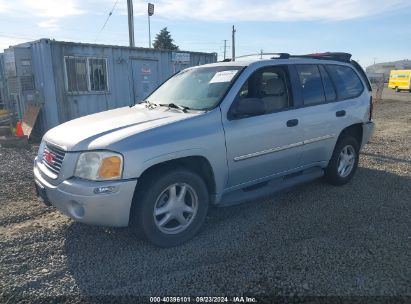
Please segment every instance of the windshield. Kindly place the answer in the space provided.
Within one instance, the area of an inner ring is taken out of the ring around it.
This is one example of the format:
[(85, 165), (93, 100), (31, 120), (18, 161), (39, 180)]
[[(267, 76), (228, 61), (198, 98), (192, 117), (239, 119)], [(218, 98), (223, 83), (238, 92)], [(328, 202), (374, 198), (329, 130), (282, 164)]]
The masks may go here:
[(215, 107), (226, 92), (235, 77), (242, 67), (234, 66), (220, 66), (216, 67), (202, 67), (184, 70), (173, 76), (162, 85), (147, 98), (148, 102), (161, 105), (173, 104), (195, 110), (206, 110)]

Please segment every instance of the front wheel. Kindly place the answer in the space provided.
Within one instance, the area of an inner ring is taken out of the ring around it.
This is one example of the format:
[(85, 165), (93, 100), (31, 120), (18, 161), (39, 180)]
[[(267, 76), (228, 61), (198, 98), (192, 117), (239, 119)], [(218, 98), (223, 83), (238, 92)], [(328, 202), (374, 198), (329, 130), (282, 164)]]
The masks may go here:
[(206, 185), (201, 177), (195, 173), (182, 168), (178, 168), (157, 176), (153, 175), (137, 193), (134, 204), (136, 205), (132, 213), (132, 222), (135, 229), (142, 231), (146, 238), (157, 246), (164, 247), (170, 247), (178, 245), (192, 238), (200, 229), (205, 219), (208, 209), (209, 197)]
[(358, 166), (359, 156), (359, 145), (353, 137), (348, 136), (340, 139), (337, 143), (332, 156), (328, 165), (325, 171), (325, 177), (328, 182), (334, 185), (343, 185), (352, 179)]

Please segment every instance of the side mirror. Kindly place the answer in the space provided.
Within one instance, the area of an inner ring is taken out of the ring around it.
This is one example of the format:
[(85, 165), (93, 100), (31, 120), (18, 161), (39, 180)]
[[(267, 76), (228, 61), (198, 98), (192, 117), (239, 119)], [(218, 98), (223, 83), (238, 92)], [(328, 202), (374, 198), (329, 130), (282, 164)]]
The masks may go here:
[(237, 119), (255, 116), (262, 115), (266, 112), (264, 104), (261, 99), (257, 98), (243, 98), (235, 102), (234, 106), (230, 109), (228, 117), (230, 119)]

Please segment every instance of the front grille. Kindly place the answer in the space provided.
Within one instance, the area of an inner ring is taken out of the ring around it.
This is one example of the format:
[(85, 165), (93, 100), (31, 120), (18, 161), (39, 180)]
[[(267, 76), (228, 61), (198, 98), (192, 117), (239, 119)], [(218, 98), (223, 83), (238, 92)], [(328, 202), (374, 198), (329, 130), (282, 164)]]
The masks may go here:
[(46, 145), (43, 152), (43, 163), (49, 170), (58, 175), (61, 169), (65, 154), (65, 151), (57, 147), (46, 144)]

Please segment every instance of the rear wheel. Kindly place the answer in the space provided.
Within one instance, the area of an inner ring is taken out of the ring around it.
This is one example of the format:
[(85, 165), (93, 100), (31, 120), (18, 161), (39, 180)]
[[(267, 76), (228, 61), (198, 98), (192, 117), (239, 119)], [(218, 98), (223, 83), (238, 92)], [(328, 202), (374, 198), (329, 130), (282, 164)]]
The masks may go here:
[(207, 213), (209, 200), (208, 192), (205, 184), (202, 178), (198, 175), (185, 169), (181, 168), (172, 170), (161, 175), (153, 175), (141, 188), (137, 193), (133, 207), (132, 218), (133, 227), (139, 232), (143, 232), (144, 236), (150, 241), (156, 245), (162, 247), (170, 247), (178, 245), (190, 239), (198, 232), (204, 221)]
[(395, 89), (396, 92), (400, 92), (400, 90), (397, 86)]
[(359, 156), (359, 144), (352, 136), (347, 136), (340, 139), (337, 143), (335, 148), (331, 159), (325, 171), (325, 177), (328, 182), (335, 185), (342, 185), (347, 183), (353, 177), (358, 166)]

